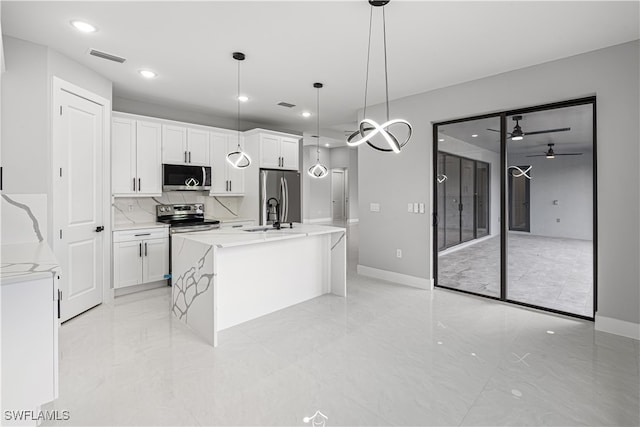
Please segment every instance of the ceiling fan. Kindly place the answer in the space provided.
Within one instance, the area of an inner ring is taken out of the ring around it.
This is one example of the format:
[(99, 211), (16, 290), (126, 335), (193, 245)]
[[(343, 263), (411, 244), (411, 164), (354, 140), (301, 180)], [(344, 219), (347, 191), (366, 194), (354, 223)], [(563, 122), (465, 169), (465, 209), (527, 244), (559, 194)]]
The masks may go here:
[(548, 143), (549, 149), (544, 154), (528, 155), (525, 157), (545, 157), (551, 159), (555, 158), (555, 156), (566, 156), (577, 155), (581, 155), (584, 153), (555, 153), (553, 149), (554, 144), (552, 143)]
[[(543, 130), (526, 132), (522, 130), (521, 126), (519, 125), (519, 121), (523, 119), (521, 115), (516, 115), (511, 118), (516, 122), (516, 123), (512, 132), (506, 132), (509, 134), (509, 138), (514, 141), (522, 140), (526, 135), (532, 135), (550, 133), (557, 132), (570, 131), (570, 127)], [(487, 129), (487, 130), (496, 132), (500, 132), (499, 130), (491, 129)]]

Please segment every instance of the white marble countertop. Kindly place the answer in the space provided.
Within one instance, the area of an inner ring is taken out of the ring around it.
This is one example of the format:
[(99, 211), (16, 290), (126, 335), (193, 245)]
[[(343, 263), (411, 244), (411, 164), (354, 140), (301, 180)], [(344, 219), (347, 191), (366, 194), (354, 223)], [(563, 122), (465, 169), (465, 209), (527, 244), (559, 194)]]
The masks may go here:
[(169, 226), (168, 224), (156, 222), (146, 222), (148, 223), (125, 224), (115, 225), (111, 231), (122, 231), (138, 229), (155, 228), (168, 228)]
[(32, 280), (51, 277), (58, 272), (60, 268), (58, 262), (49, 246), (43, 242), (38, 243), (31, 243), (4, 245), (0, 246), (0, 256), (1, 260), (0, 269), (0, 283), (3, 285)]
[[(294, 223), (292, 228), (283, 228), (279, 230), (275, 229), (270, 226), (246, 226), (239, 228), (230, 228), (189, 233), (182, 233), (178, 236), (191, 240), (219, 247), (232, 247), (273, 241), (289, 239), (301, 238), (313, 235), (336, 233), (347, 233), (344, 228), (329, 226), (313, 225)], [(267, 231), (261, 231), (264, 227), (268, 229)], [(246, 231), (258, 229), (259, 231)]]

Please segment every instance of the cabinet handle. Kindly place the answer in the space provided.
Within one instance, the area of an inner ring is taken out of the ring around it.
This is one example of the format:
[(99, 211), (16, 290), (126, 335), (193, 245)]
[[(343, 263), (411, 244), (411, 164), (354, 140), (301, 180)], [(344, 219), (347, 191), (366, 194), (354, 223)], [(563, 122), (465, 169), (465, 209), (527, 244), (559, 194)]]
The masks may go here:
[(136, 189), (136, 179), (134, 176), (133, 181), (133, 190), (135, 193)]
[(142, 257), (142, 244), (140, 241), (139, 246), (139, 257)]
[(144, 253), (145, 257), (146, 257), (148, 253), (147, 246), (147, 242), (145, 242), (144, 245), (145, 251), (145, 255)]
[(140, 193), (141, 189), (141, 178), (138, 178), (138, 190)]
[(188, 163), (187, 158), (187, 151), (185, 151), (184, 154), (184, 162), (187, 163)]
[(232, 192), (232, 182), (230, 179), (229, 184), (229, 191)]
[(133, 235), (136, 237), (143, 236), (148, 236), (152, 233), (141, 233)]
[[(61, 317), (61, 306), (62, 292), (59, 288), (58, 293), (58, 299), (57, 303), (58, 319), (62, 318)], [(58, 278), (59, 280), (59, 277)]]
[(188, 155), (188, 163), (191, 163), (191, 153), (189, 150)]

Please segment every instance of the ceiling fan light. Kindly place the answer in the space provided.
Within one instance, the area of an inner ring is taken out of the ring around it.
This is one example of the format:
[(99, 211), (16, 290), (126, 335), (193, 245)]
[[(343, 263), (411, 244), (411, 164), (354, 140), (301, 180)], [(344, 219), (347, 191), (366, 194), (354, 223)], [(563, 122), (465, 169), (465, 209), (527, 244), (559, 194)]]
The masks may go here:
[(521, 136), (515, 136), (511, 137), (511, 140), (516, 141), (518, 141), (523, 140), (523, 136), (519, 135)]

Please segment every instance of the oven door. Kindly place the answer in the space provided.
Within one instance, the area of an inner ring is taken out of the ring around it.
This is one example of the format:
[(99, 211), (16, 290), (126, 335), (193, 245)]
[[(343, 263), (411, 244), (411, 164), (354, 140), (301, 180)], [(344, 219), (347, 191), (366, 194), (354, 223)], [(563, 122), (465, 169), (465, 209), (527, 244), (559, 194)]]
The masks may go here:
[(211, 189), (211, 167), (207, 166), (173, 165), (175, 164), (163, 164), (163, 191), (207, 191)]

